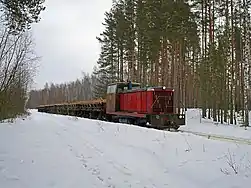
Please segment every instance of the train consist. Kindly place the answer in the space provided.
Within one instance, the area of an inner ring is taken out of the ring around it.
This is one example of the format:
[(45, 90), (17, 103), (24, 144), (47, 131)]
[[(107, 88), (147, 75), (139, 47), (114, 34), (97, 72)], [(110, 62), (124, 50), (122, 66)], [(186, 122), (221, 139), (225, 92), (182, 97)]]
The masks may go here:
[(109, 84), (107, 88), (106, 100), (100, 99), (88, 101), (83, 101), (67, 103), (44, 105), (37, 106), (38, 112), (52, 113), (55, 114), (70, 115), (113, 122), (125, 123), (130, 124), (161, 129), (166, 129), (170, 130), (172, 128), (177, 130), (180, 126), (185, 125), (185, 117), (184, 110), (177, 109), (174, 105), (175, 90), (164, 87), (153, 87), (141, 88), (139, 83), (118, 82), (118, 83)]

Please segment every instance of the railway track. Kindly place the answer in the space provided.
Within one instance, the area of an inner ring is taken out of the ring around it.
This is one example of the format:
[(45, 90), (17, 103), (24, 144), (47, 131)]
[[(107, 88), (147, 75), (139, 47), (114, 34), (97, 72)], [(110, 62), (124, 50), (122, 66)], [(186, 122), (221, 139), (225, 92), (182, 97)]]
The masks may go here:
[(247, 139), (243, 138), (233, 137), (221, 135), (211, 134), (198, 132), (194, 131), (182, 130), (169, 129), (171, 130), (165, 129), (159, 129), (148, 126), (145, 128), (150, 128), (160, 130), (171, 132), (175, 132), (188, 133), (198, 136), (204, 137), (209, 139), (222, 141), (236, 143), (236, 144), (240, 144), (251, 145), (251, 139)]
[(195, 135), (208, 138), (208, 139), (224, 141), (236, 143), (240, 144), (251, 145), (251, 139), (240, 138), (227, 136), (212, 134), (203, 133), (199, 132), (190, 131), (182, 130), (178, 130), (177, 132), (185, 133), (189, 133)]

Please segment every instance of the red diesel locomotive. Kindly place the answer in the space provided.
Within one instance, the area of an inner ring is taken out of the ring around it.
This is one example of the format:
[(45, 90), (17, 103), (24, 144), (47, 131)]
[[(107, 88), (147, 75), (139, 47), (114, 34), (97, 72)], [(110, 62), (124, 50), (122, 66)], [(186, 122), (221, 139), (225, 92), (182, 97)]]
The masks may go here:
[(43, 112), (78, 116), (95, 119), (105, 120), (107, 121), (124, 123), (161, 129), (168, 129), (172, 128), (177, 129), (182, 125), (185, 125), (185, 115), (183, 109), (179, 109), (174, 106), (174, 102), (175, 90), (164, 87), (151, 87), (141, 88), (141, 84), (137, 83), (131, 83), (130, 88), (127, 82), (117, 82), (119, 83), (108, 84), (107, 91), (106, 100), (102, 100), (82, 101), (69, 103), (45, 105), (38, 106), (38, 111)]
[(174, 106), (174, 90), (165, 87), (151, 87), (141, 88), (139, 83), (132, 83), (132, 88), (128, 89), (128, 83), (124, 82), (120, 82), (118, 83), (110, 84), (107, 89), (106, 106), (106, 117), (108, 117), (108, 120), (117, 122), (133, 124), (144, 126), (148, 126), (162, 129), (167, 128), (171, 128), (178, 129), (180, 125), (185, 125), (185, 117), (184, 110), (182, 114), (174, 112), (177, 110)]

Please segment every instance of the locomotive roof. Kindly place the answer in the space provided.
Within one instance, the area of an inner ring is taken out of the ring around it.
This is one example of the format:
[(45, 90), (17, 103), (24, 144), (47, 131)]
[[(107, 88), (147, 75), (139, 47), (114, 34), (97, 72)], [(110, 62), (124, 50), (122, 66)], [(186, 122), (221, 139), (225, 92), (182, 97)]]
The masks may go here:
[[(127, 93), (141, 91), (147, 91), (153, 89), (160, 89), (164, 87), (161, 86), (158, 86), (154, 87), (147, 87), (137, 88), (133, 88), (130, 90), (121, 91), (118, 93)], [(165, 91), (174, 91), (174, 89), (172, 88), (165, 88)]]
[[(127, 82), (116, 82), (108, 84), (108, 86), (113, 85), (117, 85), (115, 84), (120, 85), (125, 85), (129, 83)], [(139, 83), (135, 82), (131, 82), (133, 86), (134, 85), (142, 85)]]

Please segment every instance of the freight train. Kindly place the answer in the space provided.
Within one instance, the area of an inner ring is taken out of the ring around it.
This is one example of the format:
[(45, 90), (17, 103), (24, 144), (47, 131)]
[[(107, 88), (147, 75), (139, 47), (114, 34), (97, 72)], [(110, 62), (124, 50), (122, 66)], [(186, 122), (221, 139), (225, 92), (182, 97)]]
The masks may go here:
[(150, 127), (158, 129), (178, 129), (180, 126), (185, 125), (185, 112), (180, 107), (179, 109), (174, 106), (174, 101), (175, 93), (174, 89), (166, 88), (165, 86), (161, 87), (150, 87), (142, 88), (140, 83), (117, 82), (108, 85), (107, 90), (106, 99), (98, 99), (87, 101), (82, 101), (66, 103), (45, 105), (37, 106), (38, 112), (53, 113), (53, 114), (70, 115), (93, 119), (104, 120), (104, 121), (124, 123), (147, 127)]

